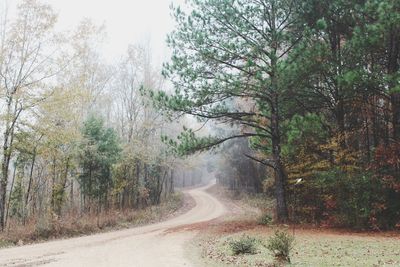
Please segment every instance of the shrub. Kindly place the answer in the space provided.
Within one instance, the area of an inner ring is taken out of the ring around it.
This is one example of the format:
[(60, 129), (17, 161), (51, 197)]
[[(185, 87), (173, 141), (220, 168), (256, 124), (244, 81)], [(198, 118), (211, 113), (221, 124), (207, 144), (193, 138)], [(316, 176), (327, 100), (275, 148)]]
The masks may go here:
[(231, 248), (234, 255), (247, 254), (256, 254), (257, 252), (257, 248), (256, 250), (257, 244), (257, 240), (256, 238), (245, 235), (244, 235), (237, 240), (233, 240), (229, 242), (230, 248)]
[(270, 237), (267, 242), (267, 249), (271, 251), (276, 259), (280, 261), (285, 261), (290, 263), (290, 252), (293, 248), (294, 242), (294, 236), (290, 235), (287, 231), (281, 230), (276, 230), (273, 236)]
[[(326, 227), (345, 227), (358, 230), (375, 229), (393, 229), (400, 218), (400, 213), (396, 212), (400, 209), (400, 189), (397, 194), (394, 189), (389, 189), (384, 180), (377, 176), (370, 170), (357, 170), (347, 171), (337, 167), (324, 171), (320, 171), (313, 176), (308, 178), (306, 182), (296, 188), (296, 201), (292, 198), (291, 202), (295, 209), (296, 219), (303, 222), (310, 223), (316, 223)], [(293, 187), (291, 187), (288, 194), (294, 195)]]
[(264, 225), (270, 225), (272, 223), (273, 219), (271, 215), (267, 213), (263, 214), (259, 219), (259, 224)]
[(359, 230), (371, 228), (375, 228), (371, 223), (370, 219), (375, 216), (379, 219), (376, 223), (378, 227), (386, 228), (384, 226), (390, 217), (379, 213), (380, 210), (375, 208), (375, 206), (379, 207), (381, 203), (386, 203), (385, 194), (381, 181), (375, 178), (371, 173), (364, 171), (345, 172), (339, 169), (333, 169), (329, 171), (318, 174), (319, 189), (315, 190), (324, 192), (321, 203), (323, 203), (322, 224), (329, 226), (347, 227)]
[(33, 234), (32, 235), (32, 239), (34, 240), (49, 239), (52, 235), (54, 233), (51, 228), (47, 226), (37, 225)]

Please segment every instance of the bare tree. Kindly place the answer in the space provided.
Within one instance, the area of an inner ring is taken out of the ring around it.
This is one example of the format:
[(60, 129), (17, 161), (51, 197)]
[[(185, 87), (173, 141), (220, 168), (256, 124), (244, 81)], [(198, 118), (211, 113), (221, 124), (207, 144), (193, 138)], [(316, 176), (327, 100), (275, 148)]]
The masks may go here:
[(56, 48), (59, 40), (54, 31), (54, 27), (57, 17), (49, 5), (42, 4), (35, 0), (25, 0), (18, 7), (18, 17), (13, 21), (3, 20), (1, 39), (0, 56), (0, 87), (1, 105), (5, 106), (2, 116), (3, 125), (2, 126), (3, 136), (1, 176), (0, 181), (0, 228), (4, 230), (6, 192), (9, 176), (9, 168), (12, 157), (14, 139), (16, 132), (16, 127), (19, 121), (26, 111), (31, 110), (51, 93), (45, 81), (50, 81), (61, 68), (57, 63), (57, 57), (59, 49)]

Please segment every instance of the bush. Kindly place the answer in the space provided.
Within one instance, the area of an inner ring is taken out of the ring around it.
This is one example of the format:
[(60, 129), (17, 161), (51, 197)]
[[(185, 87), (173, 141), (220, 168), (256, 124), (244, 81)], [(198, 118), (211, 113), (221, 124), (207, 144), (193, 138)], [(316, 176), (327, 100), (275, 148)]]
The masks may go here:
[(267, 213), (263, 214), (259, 219), (259, 224), (264, 225), (269, 225), (271, 224), (273, 220), (272, 216)]
[(268, 240), (266, 248), (271, 251), (276, 259), (280, 261), (285, 261), (290, 263), (290, 252), (293, 248), (294, 242), (294, 236), (290, 235), (287, 231), (281, 230), (276, 230), (273, 236), (271, 236)]
[[(396, 212), (400, 209), (400, 189), (397, 193), (393, 188), (389, 188), (385, 183), (392, 180), (387, 175), (385, 181), (369, 170), (343, 170), (337, 167), (324, 171), (320, 171), (312, 176), (308, 177), (305, 183), (296, 187), (296, 200), (291, 199), (291, 203), (295, 208), (296, 220), (306, 223), (316, 223), (326, 227), (344, 227), (358, 230), (377, 229), (386, 230), (393, 229), (400, 220), (400, 213)], [(294, 195), (293, 186), (288, 191), (288, 195)]]
[(346, 227), (361, 230), (372, 228), (376, 228), (371, 223), (371, 218), (376, 217), (379, 219), (375, 224), (379, 227), (386, 228), (387, 222), (392, 217), (378, 213), (380, 210), (375, 208), (381, 206), (382, 203), (386, 203), (386, 194), (383, 188), (380, 180), (375, 178), (372, 174), (364, 171), (345, 172), (339, 169), (333, 169), (319, 174), (318, 179), (319, 185), (316, 191), (320, 191), (324, 192), (321, 203), (323, 203), (322, 224), (327, 226)]
[(231, 248), (234, 255), (247, 254), (256, 254), (257, 252), (257, 248), (256, 250), (257, 244), (257, 240), (256, 238), (245, 235), (244, 235), (237, 240), (233, 240), (229, 242), (230, 248)]

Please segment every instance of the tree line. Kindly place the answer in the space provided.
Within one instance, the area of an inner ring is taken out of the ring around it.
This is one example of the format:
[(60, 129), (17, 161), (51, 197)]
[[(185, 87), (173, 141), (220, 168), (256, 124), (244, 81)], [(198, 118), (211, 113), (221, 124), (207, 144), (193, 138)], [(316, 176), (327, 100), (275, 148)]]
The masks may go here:
[(0, 117), (1, 145), (0, 204), (0, 229), (44, 221), (56, 221), (72, 214), (97, 214), (109, 210), (137, 209), (158, 204), (174, 192), (174, 170), (184, 172), (178, 166), (179, 161), (161, 141), (161, 135), (173, 131), (175, 126), (172, 122), (167, 125), (161, 115), (141, 92), (145, 88), (162, 88), (164, 83), (159, 71), (152, 65), (151, 50), (144, 45), (129, 45), (126, 54), (113, 64), (105, 62), (97, 47), (101, 46), (105, 38), (105, 30), (86, 19), (75, 28), (63, 32), (56, 30), (57, 16), (50, 6), (36, 0), (24, 0), (18, 5), (16, 17), (9, 17), (6, 10), (0, 10)]
[(227, 126), (225, 131), (217, 131), (211, 136), (197, 135), (192, 129), (185, 129), (177, 139), (171, 138), (167, 142), (179, 154), (185, 155), (212, 148), (232, 139), (247, 138), (251, 151), (243, 151), (243, 155), (265, 166), (272, 171), (266, 182), (274, 192), (276, 203), (276, 217), (279, 222), (289, 222), (296, 206), (296, 217), (298, 221), (334, 226), (343, 226), (364, 229), (391, 229), (399, 227), (400, 217), (400, 2), (395, 0), (314, 1), (274, 0), (191, 0), (184, 6), (173, 6), (176, 28), (169, 36), (168, 43), (173, 52), (170, 62), (164, 65), (163, 74), (172, 81), (175, 91), (171, 93), (155, 90), (150, 93), (157, 105), (167, 113), (189, 114), (198, 118), (201, 122), (216, 121)]

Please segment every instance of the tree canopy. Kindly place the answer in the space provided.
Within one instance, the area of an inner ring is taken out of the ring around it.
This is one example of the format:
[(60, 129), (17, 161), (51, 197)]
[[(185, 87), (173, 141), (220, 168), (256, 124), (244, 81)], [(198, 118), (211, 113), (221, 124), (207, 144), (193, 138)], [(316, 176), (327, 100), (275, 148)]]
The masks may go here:
[[(250, 139), (249, 145), (254, 149), (247, 156), (273, 169), (278, 221), (285, 222), (288, 218), (288, 206), (294, 186), (292, 180), (301, 176), (307, 185), (303, 185), (306, 194), (317, 187), (327, 186), (326, 191), (319, 202), (327, 202), (334, 194), (332, 185), (321, 184), (317, 181), (326, 175), (359, 179), (383, 179), (374, 171), (362, 174), (362, 169), (371, 171), (373, 158), (379, 153), (384, 153), (379, 146), (383, 144), (397, 151), (399, 146), (398, 132), (399, 118), (399, 64), (400, 60), (399, 1), (388, 0), (336, 1), (323, 2), (317, 1), (264, 0), (242, 1), (238, 0), (192, 0), (182, 7), (172, 7), (177, 26), (168, 38), (168, 43), (173, 52), (170, 62), (164, 65), (163, 74), (173, 82), (174, 92), (153, 92), (152, 96), (158, 106), (166, 111), (193, 116), (203, 123), (214, 121), (226, 125), (229, 130), (207, 136), (197, 136), (192, 129), (185, 128), (177, 140), (164, 139), (180, 154), (189, 154), (208, 149), (232, 139), (246, 137)], [(390, 180), (395, 184), (399, 183), (398, 155), (395, 157)], [(365, 205), (371, 219), (377, 211), (372, 207), (376, 204), (372, 198)], [(388, 202), (393, 203), (388, 195), (382, 193)], [(320, 218), (324, 207), (309, 207), (321, 211)], [(309, 202), (305, 199), (304, 206), (310, 205), (315, 199)], [(350, 198), (350, 193), (336, 202)], [(392, 208), (391, 218), (398, 217)], [(335, 190), (342, 187), (339, 180)], [(354, 189), (362, 183), (355, 182)]]

